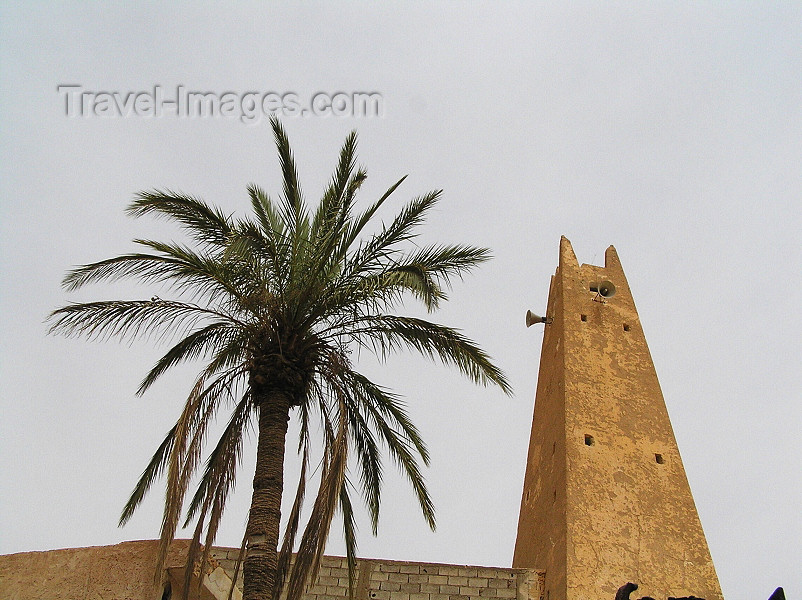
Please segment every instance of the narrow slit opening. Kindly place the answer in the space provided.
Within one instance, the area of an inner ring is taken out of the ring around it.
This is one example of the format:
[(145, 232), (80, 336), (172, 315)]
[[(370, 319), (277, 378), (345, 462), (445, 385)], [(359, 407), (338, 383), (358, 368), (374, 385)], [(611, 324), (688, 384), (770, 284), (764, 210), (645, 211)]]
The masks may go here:
[(657, 464), (664, 464), (665, 462), (665, 460), (662, 454), (658, 453), (655, 453), (655, 460)]
[(581, 314), (580, 317), (582, 322), (586, 322), (587, 320), (587, 315), (585, 314)]

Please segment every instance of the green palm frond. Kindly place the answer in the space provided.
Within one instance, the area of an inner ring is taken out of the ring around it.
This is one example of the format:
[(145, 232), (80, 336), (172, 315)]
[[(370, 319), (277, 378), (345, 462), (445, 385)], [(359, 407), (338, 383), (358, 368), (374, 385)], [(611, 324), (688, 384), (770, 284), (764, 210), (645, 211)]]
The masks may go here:
[(343, 238), (336, 256), (340, 258), (344, 257), (348, 251), (361, 234), (364, 228), (370, 221), (378, 210), (397, 188), (403, 183), (407, 176), (405, 175), (394, 184), (376, 201), (357, 218), (350, 221), (348, 227), (347, 231)]
[[(222, 257), (195, 252), (178, 244), (136, 239), (135, 243), (145, 246), (157, 252), (175, 266), (171, 272), (165, 272), (160, 280), (170, 282), (174, 288), (181, 292), (188, 290), (195, 294), (207, 298), (210, 303), (222, 298), (239, 301), (247, 294), (248, 287), (254, 274), (245, 263), (226, 260)], [(228, 237), (234, 236), (233, 231)]]
[(434, 505), (426, 487), (425, 482), (415, 456), (415, 452), (420, 443), (419, 439), (414, 441), (407, 436), (398, 432), (387, 424), (378, 411), (370, 411), (374, 426), (378, 431), (391, 457), (407, 478), (418, 500), (423, 516), (430, 528), (434, 531), (436, 522), (434, 510)]
[(442, 190), (437, 190), (416, 198), (405, 206), (402, 210), (388, 226), (382, 228), (381, 232), (372, 236), (369, 240), (361, 244), (347, 262), (344, 271), (346, 277), (358, 277), (375, 268), (380, 268), (387, 259), (393, 257), (398, 251), (392, 247), (397, 244), (409, 241), (416, 237), (415, 228), (424, 222), (426, 213), (432, 209), (440, 197)]
[(136, 395), (141, 395), (162, 375), (171, 368), (182, 362), (186, 362), (218, 353), (220, 349), (228, 347), (232, 338), (236, 335), (236, 330), (232, 328), (230, 323), (217, 321), (195, 331), (183, 338), (168, 351), (151, 369), (141, 383)]
[(126, 524), (144, 498), (153, 483), (161, 474), (166, 464), (171, 451), (174, 440), (175, 430), (175, 426), (169, 431), (151, 459), (148, 465), (143, 472), (123, 510), (118, 525), (122, 526)]
[(395, 268), (398, 269), (410, 267), (419, 269), (439, 282), (448, 282), (453, 275), (461, 277), (466, 273), (492, 258), (488, 249), (462, 245), (442, 245), (424, 247), (399, 260)]
[(113, 281), (129, 278), (134, 278), (143, 283), (167, 283), (169, 288), (180, 293), (189, 292), (194, 299), (201, 298), (208, 303), (234, 298), (240, 298), (244, 293), (238, 286), (249, 283), (248, 273), (236, 272), (233, 264), (221, 265), (219, 260), (202, 256), (180, 246), (143, 240), (134, 240), (140, 244), (154, 249), (161, 254), (133, 253), (79, 267), (69, 272), (62, 282), (66, 290), (73, 291), (88, 284), (106, 280)]
[(492, 363), (491, 359), (480, 347), (464, 336), (457, 330), (420, 319), (408, 317), (381, 315), (360, 318), (360, 325), (351, 329), (351, 334), (356, 342), (367, 345), (383, 356), (403, 348), (414, 349), (419, 353), (430, 358), (438, 358), (445, 364), (454, 366), (473, 381), (483, 385), (495, 384), (509, 395), (512, 390), (502, 371)]
[(297, 168), (286, 132), (277, 118), (273, 115), (271, 122), (283, 179), (283, 208), (282, 215), (287, 229), (297, 231), (297, 224), (306, 218), (304, 206), (303, 197), (300, 186)]
[(346, 139), (340, 152), (340, 156), (337, 168), (327, 189), (323, 195), (313, 218), (311, 228), (313, 245), (317, 247), (321, 241), (331, 239), (333, 232), (344, 224), (350, 211), (350, 203), (353, 198), (353, 191), (365, 179), (366, 175), (362, 170), (354, 180), (353, 172), (355, 167), (356, 136), (353, 131)]
[(166, 190), (156, 190), (148, 192), (140, 192), (126, 210), (130, 216), (139, 217), (149, 214), (177, 222), (183, 226), (193, 238), (202, 243), (217, 246), (225, 246), (230, 228), (229, 218), (218, 209), (210, 206), (200, 199)]
[(258, 186), (254, 184), (249, 184), (247, 188), (251, 202), (251, 207), (261, 227), (261, 232), (265, 237), (267, 242), (271, 245), (278, 247), (279, 243), (287, 240), (284, 235), (285, 231), (285, 227), (272, 201), (267, 193)]
[(50, 316), (53, 322), (49, 331), (67, 336), (81, 336), (95, 340), (105, 340), (113, 337), (131, 340), (138, 338), (153, 339), (162, 339), (166, 337), (175, 337), (212, 319), (229, 319), (227, 315), (191, 304), (164, 300), (156, 298), (150, 300), (120, 301), (106, 301), (71, 304), (56, 310)]
[(399, 396), (376, 384), (363, 375), (353, 370), (343, 374), (350, 388), (357, 397), (360, 404), (374, 424), (385, 423), (394, 430), (400, 430), (401, 434), (414, 445), (416, 452), (421, 458), (425, 465), (429, 465), (430, 457), (425, 444), (417, 428), (411, 420)]
[(355, 451), (360, 468), (360, 481), (362, 493), (371, 521), (371, 525), (374, 535), (377, 535), (383, 475), (383, 470), (380, 449), (370, 428), (357, 406), (350, 406), (348, 413), (350, 435), (354, 442)]
[(251, 249), (256, 250), (256, 256), (260, 256), (265, 262), (272, 279), (276, 279), (274, 289), (281, 290), (286, 282), (286, 278), (289, 271), (289, 250), (291, 246), (291, 240), (278, 212), (270, 198), (258, 186), (250, 185), (248, 189), (251, 200), (251, 205), (257, 218), (257, 223), (253, 224), (249, 221), (244, 221), (236, 228), (227, 250), (233, 254), (238, 252), (246, 261), (254, 256), (247, 253)]

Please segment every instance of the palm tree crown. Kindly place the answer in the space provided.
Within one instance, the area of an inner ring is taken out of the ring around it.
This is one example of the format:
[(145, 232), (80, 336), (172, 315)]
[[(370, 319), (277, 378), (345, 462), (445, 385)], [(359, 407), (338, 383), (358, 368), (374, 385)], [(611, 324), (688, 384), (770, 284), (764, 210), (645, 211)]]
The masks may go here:
[[(496, 384), (509, 394), (505, 376), (479, 347), (454, 329), (417, 318), (390, 314), (404, 296), (411, 295), (432, 312), (445, 299), (449, 281), (490, 258), (487, 250), (464, 245), (433, 245), (418, 247), (408, 243), (440, 196), (439, 190), (413, 199), (389, 222), (370, 235), (364, 229), (403, 178), (362, 212), (354, 212), (355, 195), (367, 173), (356, 165), (356, 134), (350, 134), (342, 147), (337, 168), (318, 205), (309, 211), (303, 200), (293, 157), (283, 126), (275, 119), (271, 120), (283, 177), (283, 190), (277, 202), (253, 184), (248, 189), (253, 213), (243, 218), (228, 215), (196, 198), (168, 191), (141, 192), (127, 209), (134, 218), (150, 214), (177, 222), (189, 236), (188, 244), (135, 240), (143, 250), (75, 268), (63, 280), (67, 291), (91, 283), (130, 277), (147, 284), (167, 284), (175, 299), (102, 301), (67, 305), (51, 313), (52, 332), (93, 338), (167, 336), (176, 341), (145, 376), (137, 393), (143, 393), (168, 369), (185, 361), (202, 359), (203, 366), (179, 416), (138, 481), (119, 521), (126, 523), (156, 478), (166, 471), (167, 492), (161, 530), (161, 560), (185, 511), (185, 526), (197, 519), (188, 562), (205, 561), (234, 481), (247, 431), (254, 424), (258, 432), (257, 460), (252, 503), (243, 543), (245, 599), (272, 600), (287, 582), (290, 600), (298, 599), (309, 576), (315, 574), (335, 511), (340, 510), (352, 577), (356, 534), (350, 493), (357, 487), (348, 476), (349, 459), (354, 465), (375, 534), (378, 521), (383, 470), (382, 445), (410, 481), (427, 522), (434, 528), (434, 510), (417, 461), (429, 464), (426, 447), (398, 397), (357, 371), (350, 355), (355, 348), (367, 348), (381, 356), (406, 347), (454, 366), (478, 384)], [(301, 473), (280, 550), (279, 530), (286, 431), (291, 411), (299, 416)], [(323, 454), (319, 487), (306, 527), (298, 540), (310, 452), (310, 417), (316, 414), (322, 424)], [(208, 427), (221, 406), (231, 411), (226, 428), (202, 465), (202, 456)], [(184, 512), (184, 502), (192, 476), (199, 472), (200, 482)], [(289, 555), (297, 545), (298, 553), (292, 569)]]

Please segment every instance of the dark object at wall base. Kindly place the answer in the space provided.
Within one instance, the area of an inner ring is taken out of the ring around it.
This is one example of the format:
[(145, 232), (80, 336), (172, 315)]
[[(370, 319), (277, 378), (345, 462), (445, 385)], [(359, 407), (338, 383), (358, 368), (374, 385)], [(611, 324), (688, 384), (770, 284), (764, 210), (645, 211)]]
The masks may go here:
[(616, 593), (615, 600), (630, 600), (630, 595), (633, 591), (638, 589), (638, 585), (634, 583), (628, 582), (619, 588)]
[(786, 600), (786, 599), (783, 588), (782, 587), (778, 587), (772, 594), (769, 598), (768, 600)]

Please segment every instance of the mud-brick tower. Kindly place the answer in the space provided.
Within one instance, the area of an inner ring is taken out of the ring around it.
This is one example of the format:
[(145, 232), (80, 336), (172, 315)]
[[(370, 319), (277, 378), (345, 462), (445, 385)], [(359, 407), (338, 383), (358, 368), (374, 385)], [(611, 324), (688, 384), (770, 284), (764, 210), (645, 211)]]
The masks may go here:
[(630, 581), (640, 586), (631, 598), (651, 597), (657, 600), (691, 596), (713, 600), (723, 597), (693, 500), (652, 361), (631, 294), (615, 249), (611, 245), (605, 253), (605, 266), (579, 265), (568, 239), (561, 238), (559, 266), (551, 282), (533, 421), (512, 567), (534, 567), (546, 569), (544, 600), (614, 600), (617, 588)]

